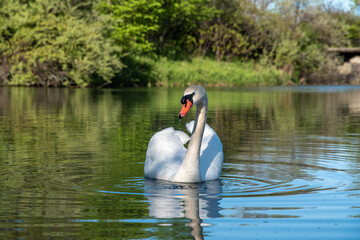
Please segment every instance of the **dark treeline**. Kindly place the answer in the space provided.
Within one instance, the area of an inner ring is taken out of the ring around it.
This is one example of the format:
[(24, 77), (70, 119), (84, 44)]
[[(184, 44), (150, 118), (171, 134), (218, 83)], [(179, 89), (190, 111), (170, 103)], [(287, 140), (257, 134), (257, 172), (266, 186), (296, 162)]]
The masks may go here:
[(208, 58), (219, 63), (226, 62), (251, 62), (260, 66), (273, 69), (289, 77), (295, 84), (301, 81), (311, 83), (334, 75), (336, 67), (341, 61), (340, 57), (326, 53), (329, 47), (351, 47), (360, 45), (360, 17), (355, 14), (356, 8), (350, 11), (345, 11), (328, 1), (298, 0), (83, 0), (2, 0), (0, 4), (0, 85), (55, 86), (106, 86), (157, 85), (159, 74), (154, 73), (157, 62), (172, 61), (191, 61), (197, 58)]

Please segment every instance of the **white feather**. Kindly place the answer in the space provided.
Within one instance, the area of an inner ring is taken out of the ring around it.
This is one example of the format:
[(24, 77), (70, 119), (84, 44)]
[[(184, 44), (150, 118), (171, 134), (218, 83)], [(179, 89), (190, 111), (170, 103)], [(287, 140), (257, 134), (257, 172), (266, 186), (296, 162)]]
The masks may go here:
[[(191, 138), (185, 133), (181, 131), (177, 131), (170, 127), (153, 134), (155, 135), (150, 139), (147, 150), (144, 171), (146, 177), (171, 181), (179, 168), (185, 156), (187, 150), (184, 146)], [(221, 141), (213, 129), (206, 123), (203, 136), (200, 153), (200, 168), (201, 180), (204, 181), (218, 179), (221, 173), (223, 158), (223, 149)], [(194, 125), (194, 121), (192, 121), (185, 126), (191, 134)]]

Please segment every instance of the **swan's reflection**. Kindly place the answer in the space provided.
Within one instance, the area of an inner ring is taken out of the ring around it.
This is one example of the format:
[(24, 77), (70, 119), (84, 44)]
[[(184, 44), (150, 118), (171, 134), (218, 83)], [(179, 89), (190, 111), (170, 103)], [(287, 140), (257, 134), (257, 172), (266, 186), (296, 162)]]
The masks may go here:
[(185, 217), (190, 220), (189, 226), (192, 228), (191, 234), (196, 239), (203, 239), (202, 234), (202, 226), (201, 228), (202, 219), (220, 217), (219, 210), (220, 210), (219, 203), (221, 199), (222, 185), (220, 180), (207, 181), (202, 183), (174, 183), (166, 181), (149, 179), (145, 179), (145, 192), (149, 202), (149, 216), (157, 218), (180, 218)]

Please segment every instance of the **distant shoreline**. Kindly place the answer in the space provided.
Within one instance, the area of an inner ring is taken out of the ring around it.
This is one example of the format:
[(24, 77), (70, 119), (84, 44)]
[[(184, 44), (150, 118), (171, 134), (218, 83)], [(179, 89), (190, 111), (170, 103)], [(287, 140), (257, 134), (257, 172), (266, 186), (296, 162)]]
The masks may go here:
[(344, 75), (338, 74), (327, 75), (319, 73), (318, 79), (309, 81), (308, 79), (294, 77), (295, 74), (291, 75), (282, 70), (272, 66), (264, 65), (251, 61), (244, 62), (240, 61), (224, 62), (217, 63), (216, 60), (208, 58), (194, 58), (190, 60), (176, 61), (163, 58), (156, 60), (139, 56), (136, 60), (136, 66), (141, 66), (139, 69), (130, 65), (122, 70), (122, 74), (113, 79), (112, 82), (107, 82), (96, 85), (80, 86), (70, 82), (68, 85), (54, 86), (50, 86), (33, 83), (25, 84), (4, 84), (1, 86), (18, 86), (41, 87), (60, 87), (79, 88), (83, 87), (98, 88), (140, 87), (185, 87), (194, 84), (199, 84), (212, 87), (233, 87), (280, 86), (317, 85), (358, 85), (358, 81), (349, 81), (349, 78)]

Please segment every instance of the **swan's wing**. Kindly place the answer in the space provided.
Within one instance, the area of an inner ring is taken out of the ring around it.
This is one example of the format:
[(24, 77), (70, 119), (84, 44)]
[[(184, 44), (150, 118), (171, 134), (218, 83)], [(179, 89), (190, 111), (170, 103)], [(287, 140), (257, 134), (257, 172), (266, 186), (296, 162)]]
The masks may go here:
[(201, 176), (203, 180), (211, 180), (218, 179), (221, 173), (223, 161), (223, 147), (221, 141), (215, 131), (207, 124), (206, 124), (205, 128), (204, 135), (201, 147), (200, 158), (200, 170)]
[(183, 145), (187, 143), (190, 139), (190, 137), (185, 133), (181, 131), (175, 131), (176, 136), (178, 136)]
[[(187, 142), (189, 138), (184, 132), (176, 131), (171, 127), (155, 133), (149, 142), (148, 147), (146, 154), (146, 159), (144, 169), (145, 176), (150, 178), (167, 180), (171, 180), (177, 171), (186, 154), (186, 149), (183, 144)], [(185, 134), (187, 137), (186, 139)]]
[[(200, 152), (200, 171), (202, 180), (211, 180), (218, 179), (220, 176), (223, 160), (223, 147), (221, 141), (214, 130), (207, 124), (205, 126)], [(192, 132), (194, 125), (194, 121), (189, 122), (186, 126), (189, 132)]]

